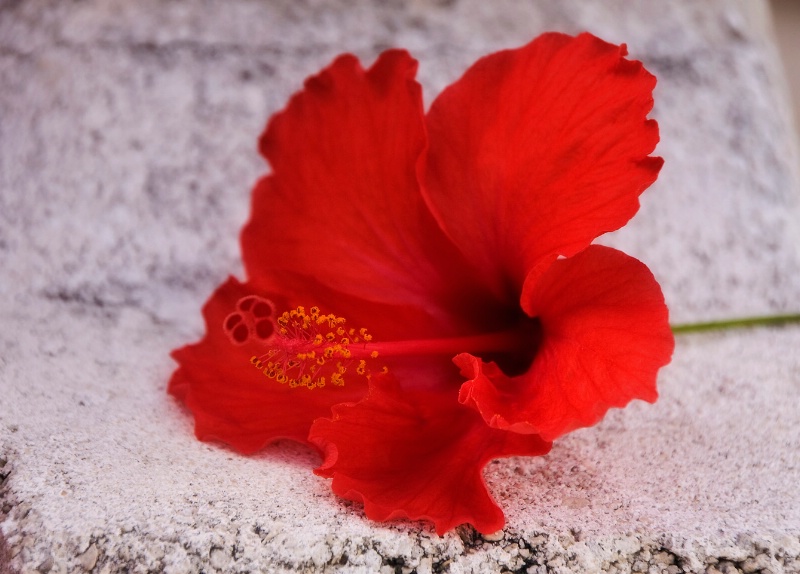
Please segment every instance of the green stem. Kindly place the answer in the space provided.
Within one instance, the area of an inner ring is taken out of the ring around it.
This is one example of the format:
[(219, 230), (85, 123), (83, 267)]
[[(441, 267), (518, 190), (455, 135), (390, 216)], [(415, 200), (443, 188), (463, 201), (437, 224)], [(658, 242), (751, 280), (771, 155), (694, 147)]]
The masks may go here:
[(744, 328), (760, 326), (767, 326), (782, 325), (790, 323), (800, 323), (800, 314), (787, 314), (779, 315), (765, 316), (706, 322), (681, 324), (671, 326), (673, 333), (680, 334), (740, 328)]

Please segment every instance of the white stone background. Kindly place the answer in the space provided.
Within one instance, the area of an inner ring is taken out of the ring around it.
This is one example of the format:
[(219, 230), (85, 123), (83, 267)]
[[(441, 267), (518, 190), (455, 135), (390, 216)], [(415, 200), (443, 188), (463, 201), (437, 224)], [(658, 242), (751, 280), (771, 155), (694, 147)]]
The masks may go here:
[(743, 0), (498, 2), (472, 0), (346, 1), (87, 0), (76, 2), (0, 0), (0, 475), (2, 482), (0, 572), (456, 572), (800, 572), (800, 358), (800, 327), (680, 337), (673, 362), (660, 376), (661, 400), (654, 406), (638, 403), (558, 442), (546, 458), (502, 460), (488, 465), (485, 479), (509, 519), (504, 532), (485, 538), (465, 528), (440, 538), (420, 523), (374, 524), (363, 518), (359, 507), (334, 498), (326, 481), (310, 474), (317, 455), (292, 443), (280, 443), (249, 459), (193, 438), (190, 417), (164, 393), (173, 365), (167, 352), (201, 335), (200, 304), (229, 273), (241, 274), (237, 235), (247, 216), (250, 186), (265, 169), (254, 144), (268, 116), (281, 108), (304, 79), (347, 50), (369, 63), (385, 47), (407, 47), (418, 59), (427, 102), (477, 58), (493, 50), (521, 45), (545, 30), (591, 31), (612, 42), (624, 42), (659, 78), (653, 115), (661, 122), (663, 175), (644, 196), (641, 212), (625, 230), (605, 239), (647, 262), (661, 281), (675, 322), (800, 310), (800, 179), (787, 95), (764, 3)]

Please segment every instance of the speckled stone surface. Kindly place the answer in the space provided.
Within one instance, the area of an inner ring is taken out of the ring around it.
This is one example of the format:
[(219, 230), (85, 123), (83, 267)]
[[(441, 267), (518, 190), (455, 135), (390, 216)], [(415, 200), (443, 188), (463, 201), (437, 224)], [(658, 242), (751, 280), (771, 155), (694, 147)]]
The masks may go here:
[(427, 102), (478, 57), (493, 50), (521, 45), (544, 30), (591, 31), (610, 41), (622, 42), (659, 77), (654, 114), (661, 124), (664, 170), (631, 225), (605, 240), (648, 262), (662, 283), (675, 322), (800, 310), (800, 181), (783, 86), (763, 4), (743, 1), (535, 2), (461, 0), (365, 1), (26, 1), (0, 0), (0, 548), (0, 573), (126, 572), (512, 572), (800, 573), (800, 326), (682, 337), (660, 380), (661, 400), (654, 406), (637, 403), (559, 441), (546, 458), (497, 460), (486, 468), (486, 482), (508, 516), (505, 531), (484, 537), (465, 527), (440, 538), (424, 523), (375, 524), (364, 519), (359, 507), (333, 497), (326, 481), (310, 473), (318, 455), (293, 443), (279, 443), (250, 458), (193, 439), (191, 419), (164, 391), (174, 365), (167, 352), (201, 335), (200, 304), (228, 274), (241, 274), (237, 235), (247, 215), (250, 186), (265, 168), (254, 144), (268, 116), (282, 107), (293, 91), (340, 52), (353, 51), (369, 64), (384, 47), (407, 47), (418, 59)]

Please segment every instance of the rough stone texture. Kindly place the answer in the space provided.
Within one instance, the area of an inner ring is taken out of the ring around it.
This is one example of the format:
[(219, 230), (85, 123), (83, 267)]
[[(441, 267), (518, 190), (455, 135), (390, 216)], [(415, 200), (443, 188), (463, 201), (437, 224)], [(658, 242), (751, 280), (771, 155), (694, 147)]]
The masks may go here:
[(749, 2), (537, 2), (453, 0), (371, 3), (354, 1), (26, 1), (0, 0), (0, 565), (0, 572), (370, 572), (708, 572), (800, 572), (800, 358), (799, 327), (683, 337), (661, 380), (662, 397), (655, 407), (638, 403), (558, 442), (547, 458), (501, 460), (488, 466), (485, 479), (509, 518), (505, 531), (484, 538), (466, 527), (440, 538), (420, 523), (373, 524), (364, 519), (358, 506), (338, 500), (310, 469), (317, 461), (315, 453), (291, 443), (276, 444), (249, 459), (193, 438), (189, 416), (164, 393), (173, 366), (167, 352), (201, 334), (200, 304), (228, 273), (241, 273), (236, 235), (247, 215), (250, 185), (265, 168), (253, 149), (264, 122), (302, 82), (342, 51), (353, 51), (369, 63), (384, 47), (405, 46), (420, 60), (427, 101), (478, 57), (496, 49), (520, 45), (544, 30), (592, 31), (611, 41), (622, 42), (660, 78), (654, 115), (660, 121), (666, 167), (631, 226), (606, 240), (647, 261), (662, 283), (676, 322), (794, 310), (800, 308), (800, 187), (783, 86), (762, 4)]

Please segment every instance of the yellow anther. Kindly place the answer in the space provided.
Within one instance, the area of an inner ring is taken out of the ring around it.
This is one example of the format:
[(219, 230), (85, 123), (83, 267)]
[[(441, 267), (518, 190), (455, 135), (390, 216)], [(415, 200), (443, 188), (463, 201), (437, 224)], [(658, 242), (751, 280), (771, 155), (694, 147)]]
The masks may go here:
[(382, 375), (383, 374), (387, 374), (388, 372), (388, 368), (387, 366), (383, 366), (381, 370)]
[(368, 367), (369, 361), (378, 357), (378, 352), (372, 351), (364, 344), (372, 339), (365, 328), (347, 328), (345, 318), (330, 314), (322, 314), (317, 306), (310, 307), (308, 314), (302, 305), (281, 314), (277, 319), (277, 336), (264, 341), (266, 349), (263, 354), (250, 356), (250, 362), (265, 376), (293, 388), (303, 386), (308, 389), (321, 388), (328, 383), (337, 387), (344, 386), (344, 376), (349, 370), (368, 380), (378, 367), (372, 364)]

